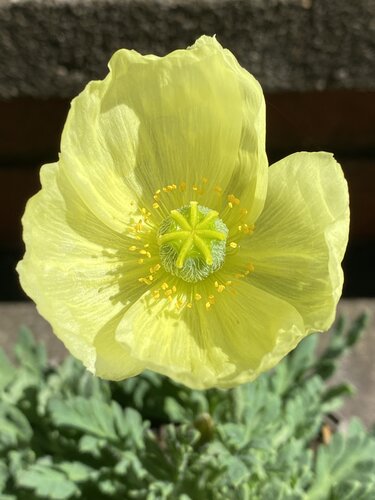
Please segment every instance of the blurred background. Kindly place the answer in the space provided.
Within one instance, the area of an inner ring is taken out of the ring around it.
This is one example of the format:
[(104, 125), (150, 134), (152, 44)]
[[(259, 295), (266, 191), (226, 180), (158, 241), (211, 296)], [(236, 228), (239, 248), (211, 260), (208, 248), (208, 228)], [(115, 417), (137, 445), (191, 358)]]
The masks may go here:
[(344, 297), (373, 297), (375, 293), (374, 259), (375, 235), (375, 2), (370, 0), (48, 0), (0, 0), (0, 301), (17, 301), (26, 299), (19, 286), (15, 266), (23, 253), (20, 221), (27, 199), (39, 189), (39, 167), (58, 158), (60, 136), (71, 100), (89, 80), (104, 77), (107, 71), (106, 64), (112, 53), (120, 47), (132, 48), (144, 53), (164, 54), (174, 49), (189, 47), (200, 34), (217, 35), (218, 40), (236, 55), (240, 63), (257, 77), (265, 90), (267, 105), (267, 149), (271, 163), (292, 152), (324, 150), (333, 152), (342, 165), (349, 183), (351, 202), (351, 237), (344, 263), (346, 275)]

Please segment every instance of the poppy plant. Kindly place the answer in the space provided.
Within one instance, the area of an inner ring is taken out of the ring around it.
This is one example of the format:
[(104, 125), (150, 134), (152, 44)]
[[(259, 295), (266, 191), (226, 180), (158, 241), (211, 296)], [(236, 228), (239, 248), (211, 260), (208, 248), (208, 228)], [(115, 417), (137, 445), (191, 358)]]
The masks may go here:
[(92, 372), (106, 379), (121, 380), (151, 368), (193, 388), (230, 387), (253, 379), (276, 364), (309, 333), (326, 330), (332, 325), (343, 282), (341, 263), (348, 239), (349, 213), (347, 185), (341, 169), (330, 153), (296, 153), (268, 167), (265, 145), (265, 103), (260, 85), (215, 38), (203, 36), (191, 47), (160, 57), (123, 50), (116, 51), (109, 64), (110, 72), (104, 80), (91, 82), (73, 102), (62, 135), (59, 161), (41, 168), (42, 189), (28, 202), (23, 220), (26, 254), (18, 266), (22, 286), (68, 349)]

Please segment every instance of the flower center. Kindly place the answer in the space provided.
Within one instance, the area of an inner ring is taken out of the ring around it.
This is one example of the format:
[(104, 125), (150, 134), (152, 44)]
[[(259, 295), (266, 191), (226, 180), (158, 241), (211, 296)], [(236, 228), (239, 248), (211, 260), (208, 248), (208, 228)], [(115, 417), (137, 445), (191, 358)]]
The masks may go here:
[(224, 222), (218, 216), (218, 212), (200, 205), (195, 201), (191, 201), (189, 205), (170, 212), (170, 216), (163, 220), (159, 228), (158, 237), (158, 242), (160, 249), (160, 259), (166, 271), (188, 282), (194, 283), (202, 280), (217, 270), (223, 265), (225, 258), (228, 229)]

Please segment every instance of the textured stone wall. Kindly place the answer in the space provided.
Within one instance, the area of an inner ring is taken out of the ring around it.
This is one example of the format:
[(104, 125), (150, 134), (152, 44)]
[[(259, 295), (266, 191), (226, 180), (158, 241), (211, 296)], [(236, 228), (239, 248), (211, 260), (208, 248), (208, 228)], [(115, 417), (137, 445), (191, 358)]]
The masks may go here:
[(107, 60), (115, 50), (122, 47), (133, 48), (143, 53), (155, 53), (162, 55), (171, 50), (188, 46), (201, 34), (216, 34), (220, 42), (234, 52), (242, 64), (258, 77), (266, 91), (315, 90), (344, 88), (349, 89), (375, 89), (375, 0), (370, 0), (0, 0), (0, 99), (26, 95), (41, 98), (54, 96), (70, 97), (78, 92), (88, 80), (105, 76)]

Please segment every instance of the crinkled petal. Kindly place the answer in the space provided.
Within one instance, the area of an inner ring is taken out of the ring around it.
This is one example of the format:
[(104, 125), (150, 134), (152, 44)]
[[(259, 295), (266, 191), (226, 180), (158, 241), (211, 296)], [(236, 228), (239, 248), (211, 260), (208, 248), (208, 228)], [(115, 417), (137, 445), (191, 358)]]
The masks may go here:
[(109, 64), (110, 72), (103, 82), (91, 82), (73, 102), (64, 130), (61, 147), (61, 162), (69, 177), (84, 201), (104, 223), (121, 232), (126, 225), (123, 208), (134, 198), (142, 205), (149, 206), (153, 193), (164, 186), (184, 182), (190, 185), (202, 183), (202, 177), (207, 178), (212, 189), (216, 184), (242, 198), (255, 219), (263, 206), (267, 181), (267, 161), (264, 147), (265, 123), (264, 100), (260, 86), (214, 38), (202, 37), (189, 50), (178, 50), (164, 57), (142, 56), (134, 51), (120, 50), (114, 54)]
[(129, 309), (119, 324), (116, 334), (116, 340), (126, 346), (132, 356), (151, 369), (166, 375), (193, 388), (228, 387), (256, 378), (260, 372), (274, 365), (297, 344), (303, 335), (303, 323), (299, 314), (290, 304), (254, 287), (247, 282), (237, 282), (235, 295), (227, 292), (221, 296), (216, 305), (207, 310), (204, 303), (195, 303), (192, 309), (176, 310), (175, 305), (164, 299), (154, 302), (147, 293)]
[(265, 108), (265, 103), (261, 87), (254, 77), (238, 64), (236, 59), (230, 51), (224, 50), (226, 60), (237, 74), (242, 98), (242, 128), (241, 137), (234, 175), (227, 189), (229, 193), (237, 194), (241, 200), (241, 207), (247, 210), (247, 222), (251, 224), (255, 222), (263, 209), (267, 192), (268, 178), (268, 161), (265, 150), (266, 115)]
[(136, 292), (131, 290), (124, 294), (126, 283), (124, 276), (131, 276), (131, 265), (127, 266), (127, 253), (118, 249), (127, 248), (125, 239), (100, 222), (86, 207), (75, 193), (57, 164), (43, 166), (41, 173), (42, 190), (28, 202), (23, 220), (26, 254), (17, 267), (22, 286), (28, 295), (36, 302), (38, 310), (51, 324), (55, 333), (64, 343), (74, 356), (80, 359), (89, 370), (107, 378), (122, 378), (140, 372), (144, 366), (130, 357), (127, 351), (115, 342), (114, 337), (116, 322), (131, 301), (138, 298)]
[(307, 331), (327, 330), (333, 322), (336, 306), (341, 294), (343, 282), (343, 273), (340, 265), (347, 245), (349, 225), (348, 189), (341, 168), (330, 153), (296, 153), (270, 167), (268, 193), (265, 207), (257, 223), (255, 232), (248, 240), (246, 248), (242, 247), (242, 251), (255, 267), (250, 279), (254, 285), (292, 304), (303, 317)]

